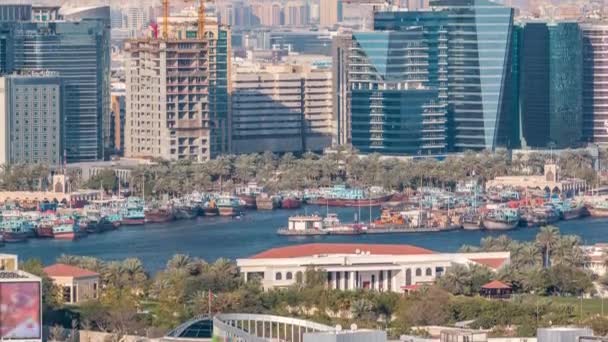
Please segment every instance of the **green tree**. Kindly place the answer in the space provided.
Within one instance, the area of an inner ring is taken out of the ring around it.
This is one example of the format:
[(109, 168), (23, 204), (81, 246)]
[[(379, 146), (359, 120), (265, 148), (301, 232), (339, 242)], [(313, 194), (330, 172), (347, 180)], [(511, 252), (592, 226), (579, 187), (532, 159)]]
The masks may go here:
[(556, 245), (559, 240), (559, 229), (554, 226), (543, 226), (540, 230), (536, 237), (536, 243), (543, 252), (544, 256), (544, 260), (543, 267), (550, 267), (550, 259), (552, 248)]

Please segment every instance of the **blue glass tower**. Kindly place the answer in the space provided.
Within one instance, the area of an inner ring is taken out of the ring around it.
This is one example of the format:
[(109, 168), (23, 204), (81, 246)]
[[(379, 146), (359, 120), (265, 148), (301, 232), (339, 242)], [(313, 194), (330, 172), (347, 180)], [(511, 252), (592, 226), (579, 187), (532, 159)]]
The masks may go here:
[(448, 148), (453, 151), (492, 149), (501, 146), (510, 147), (517, 144), (517, 127), (516, 92), (517, 69), (512, 67), (514, 63), (513, 42), (513, 9), (487, 0), (439, 0), (430, 2), (435, 11), (389, 12), (382, 12), (375, 14), (375, 30), (403, 30), (415, 26), (421, 27), (429, 50), (429, 84), (437, 87), (441, 101), (448, 103)]
[(363, 32), (353, 34), (351, 52), (349, 58), (349, 72), (352, 145), (364, 153), (376, 152), (389, 155), (438, 155), (446, 152), (446, 104), (439, 101), (439, 92), (437, 88), (429, 87), (428, 53), (422, 29), (418, 28), (392, 32)]
[(574, 147), (582, 142), (583, 100), (583, 80), (582, 33), (577, 23), (573, 22), (548, 23), (544, 22), (530, 22), (522, 24), (520, 58), (521, 78), (520, 82), (521, 90), (520, 94), (522, 129), (522, 141), (525, 146), (543, 148), (551, 146), (559, 148)]

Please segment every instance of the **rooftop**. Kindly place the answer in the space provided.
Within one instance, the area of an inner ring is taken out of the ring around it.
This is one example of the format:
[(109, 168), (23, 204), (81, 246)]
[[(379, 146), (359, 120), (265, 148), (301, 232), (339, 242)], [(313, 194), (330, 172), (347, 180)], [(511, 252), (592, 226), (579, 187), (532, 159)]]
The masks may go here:
[(506, 258), (474, 258), (470, 260), (478, 264), (480, 264), (491, 268), (496, 269), (500, 268), (507, 260)]
[(71, 277), (78, 278), (98, 276), (100, 275), (98, 273), (81, 268), (65, 264), (58, 263), (44, 268), (44, 272), (50, 277)]
[(327, 254), (350, 254), (355, 255), (359, 254), (380, 255), (423, 255), (434, 254), (435, 252), (427, 249), (410, 245), (373, 244), (342, 244), (320, 243), (314, 243), (310, 244), (304, 244), (270, 249), (252, 256), (253, 259), (286, 258), (293, 258)]
[(497, 280), (494, 280), (482, 286), (483, 289), (511, 289), (511, 286), (502, 282)]

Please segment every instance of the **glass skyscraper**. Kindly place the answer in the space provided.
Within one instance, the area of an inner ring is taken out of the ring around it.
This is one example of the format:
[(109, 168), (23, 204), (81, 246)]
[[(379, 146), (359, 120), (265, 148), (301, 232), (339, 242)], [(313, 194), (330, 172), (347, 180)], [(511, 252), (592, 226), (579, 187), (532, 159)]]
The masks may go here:
[(58, 73), (64, 81), (64, 93), (65, 101), (64, 114), (65, 150), (68, 162), (92, 161), (104, 159), (104, 133), (109, 134), (110, 101), (109, 92), (110, 62), (110, 32), (109, 19), (85, 19), (74, 21), (41, 22), (9, 21), (0, 22), (0, 71), (9, 72), (24, 70), (46, 70)]
[(512, 9), (487, 0), (438, 0), (430, 2), (435, 11), (387, 12), (380, 12), (376, 14), (374, 25), (376, 30), (402, 30), (417, 26), (422, 28), (429, 52), (429, 84), (438, 88), (440, 99), (448, 104), (448, 149), (454, 151), (493, 149), (500, 146), (510, 147), (517, 144), (517, 91), (516, 87), (517, 71), (514, 67), (513, 20), (514, 13)]
[(528, 147), (537, 147), (544, 148), (552, 146), (558, 148), (573, 147), (582, 142), (583, 124), (583, 46), (582, 33), (577, 22), (529, 22), (522, 24), (520, 50), (521, 90), (520, 94), (522, 129), (522, 142)]
[(422, 28), (412, 28), (407, 30), (391, 32), (362, 32), (353, 34), (348, 71), (349, 75), (352, 145), (364, 153), (376, 152), (389, 155), (436, 155), (446, 153), (446, 104), (439, 101), (439, 92), (437, 88), (429, 87), (428, 53)]

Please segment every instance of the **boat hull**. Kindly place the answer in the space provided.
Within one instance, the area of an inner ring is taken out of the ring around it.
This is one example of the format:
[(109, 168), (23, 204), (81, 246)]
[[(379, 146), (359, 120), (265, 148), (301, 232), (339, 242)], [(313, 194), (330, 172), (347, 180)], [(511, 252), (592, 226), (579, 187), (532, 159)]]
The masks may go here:
[(54, 236), (52, 227), (39, 227), (37, 228), (36, 229), (36, 233), (38, 238), (53, 238)]
[(54, 234), (54, 238), (58, 240), (65, 240), (72, 241), (77, 239), (81, 236), (80, 235), (74, 232), (62, 232), (60, 233), (56, 233)]
[(293, 198), (286, 198), (282, 200), (281, 204), (281, 208), (284, 209), (297, 209), (301, 207), (302, 203), (299, 199)]
[(470, 222), (463, 222), (462, 224), (462, 228), (465, 230), (481, 230), (482, 228), (481, 224), (480, 223)]
[(602, 209), (590, 207), (588, 209), (589, 214), (593, 217), (608, 217), (608, 209)]
[(241, 214), (241, 208), (237, 207), (219, 207), (218, 210), (220, 216), (236, 216)]
[(206, 216), (217, 216), (219, 215), (219, 211), (218, 208), (214, 208), (208, 207), (207, 208), (203, 208), (203, 215)]
[(580, 207), (582, 208), (578, 208), (571, 210), (562, 212), (562, 219), (565, 220), (570, 220), (577, 219), (583, 217), (587, 215), (587, 211), (585, 207)]
[(257, 208), (256, 197), (255, 195), (242, 195), (244, 194), (238, 196), (238, 197), (244, 204), (244, 208), (247, 209), (255, 209)]
[(3, 232), (2, 234), (2, 238), (4, 242), (8, 243), (12, 243), (25, 242), (28, 238), (28, 234), (24, 232), (23, 233)]
[(278, 208), (278, 202), (276, 201), (272, 198), (257, 198), (256, 204), (257, 208), (257, 210), (273, 210)]
[(505, 222), (492, 220), (484, 219), (483, 224), (484, 228), (488, 230), (509, 230), (514, 229), (519, 225), (519, 221), (509, 222)]
[(125, 225), (143, 225), (145, 222), (145, 218), (123, 218), (120, 224)]

